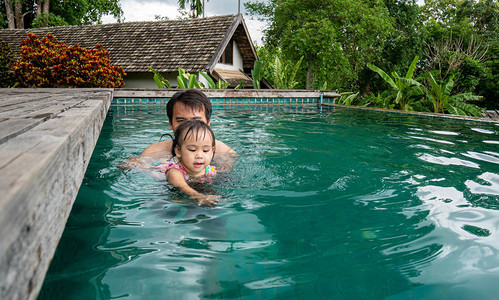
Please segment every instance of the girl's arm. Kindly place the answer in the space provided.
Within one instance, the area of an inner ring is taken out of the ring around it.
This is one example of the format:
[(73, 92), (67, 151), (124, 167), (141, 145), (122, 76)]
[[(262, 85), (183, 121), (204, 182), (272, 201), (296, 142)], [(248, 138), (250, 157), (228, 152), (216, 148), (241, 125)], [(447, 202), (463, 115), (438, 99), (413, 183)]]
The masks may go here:
[(218, 197), (214, 195), (205, 195), (198, 192), (189, 186), (185, 180), (184, 175), (180, 170), (174, 169), (170, 169), (166, 175), (168, 182), (172, 185), (178, 188), (185, 194), (195, 200), (199, 205), (208, 206), (215, 206), (218, 202)]

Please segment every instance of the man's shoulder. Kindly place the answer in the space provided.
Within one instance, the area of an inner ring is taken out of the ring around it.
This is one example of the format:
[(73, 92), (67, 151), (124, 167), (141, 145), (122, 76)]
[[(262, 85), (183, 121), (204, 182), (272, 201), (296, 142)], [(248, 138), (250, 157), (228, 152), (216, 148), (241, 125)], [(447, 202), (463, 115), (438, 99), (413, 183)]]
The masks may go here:
[(143, 151), (141, 154), (142, 155), (146, 155), (158, 152), (171, 152), (172, 140), (166, 140), (160, 142), (154, 143), (150, 145), (145, 149)]
[(237, 153), (234, 150), (224, 143), (218, 140), (216, 140), (216, 147), (215, 151), (218, 153)]

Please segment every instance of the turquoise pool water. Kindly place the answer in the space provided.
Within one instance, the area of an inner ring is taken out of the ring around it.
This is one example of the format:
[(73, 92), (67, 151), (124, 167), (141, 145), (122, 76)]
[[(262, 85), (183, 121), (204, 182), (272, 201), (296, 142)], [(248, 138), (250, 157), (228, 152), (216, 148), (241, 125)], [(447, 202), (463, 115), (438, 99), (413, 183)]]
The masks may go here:
[(122, 171), (116, 167), (127, 158), (137, 154), (149, 144), (156, 141), (168, 126), (163, 108), (115, 108), (109, 113), (62, 238), (38, 299), (290, 299), (493, 299), (499, 290), (499, 126), (495, 124), (437, 119), (350, 109), (321, 109), (314, 107), (292, 109), (264, 107), (253, 109), (215, 107), (212, 123), (217, 138), (232, 146), (239, 154), (232, 171), (219, 176), (212, 189), (225, 200), (216, 208), (197, 207), (169, 188), (165, 181), (141, 170)]

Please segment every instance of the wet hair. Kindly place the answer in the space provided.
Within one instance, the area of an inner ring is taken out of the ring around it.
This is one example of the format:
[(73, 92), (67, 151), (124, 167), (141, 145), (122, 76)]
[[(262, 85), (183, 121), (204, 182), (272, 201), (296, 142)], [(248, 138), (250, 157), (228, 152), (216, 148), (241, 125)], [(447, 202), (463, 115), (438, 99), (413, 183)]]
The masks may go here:
[(172, 123), (173, 119), (173, 110), (175, 103), (181, 103), (186, 106), (191, 108), (196, 111), (200, 111), (204, 109), (205, 116), (207, 121), (209, 121), (211, 117), (212, 111), (212, 107), (211, 103), (205, 94), (197, 90), (191, 89), (192, 90), (183, 91), (175, 93), (168, 102), (167, 105), (166, 110), (168, 118)]
[(212, 139), (212, 146), (215, 147), (216, 142), (214, 133), (213, 132), (209, 125), (199, 120), (189, 120), (181, 123), (175, 132), (175, 138), (173, 139), (171, 152), (174, 157), (176, 156), (175, 150), (176, 146), (181, 147), (185, 139), (191, 134), (195, 135), (196, 142), (200, 137), (204, 138), (208, 132)]

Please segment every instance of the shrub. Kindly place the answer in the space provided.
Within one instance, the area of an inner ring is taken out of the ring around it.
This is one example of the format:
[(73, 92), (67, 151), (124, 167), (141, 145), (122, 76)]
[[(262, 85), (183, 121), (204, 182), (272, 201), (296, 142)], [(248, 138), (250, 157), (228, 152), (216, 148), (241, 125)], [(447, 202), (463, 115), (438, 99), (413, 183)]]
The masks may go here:
[(14, 78), (12, 73), (10, 69), (14, 61), (12, 53), (8, 43), (2, 41), (0, 44), (0, 88), (11, 87), (14, 83)]
[(93, 49), (88, 50), (77, 45), (69, 46), (64, 42), (59, 41), (52, 35), (48, 35), (40, 40), (34, 33), (28, 33), (28, 38), (21, 42), (21, 59), (13, 64), (12, 68), (14, 72), (17, 83), (21, 87), (105, 87), (112, 88), (121, 86), (123, 83), (123, 78), (126, 74), (121, 67), (115, 66), (110, 63), (109, 53), (99, 44)]

